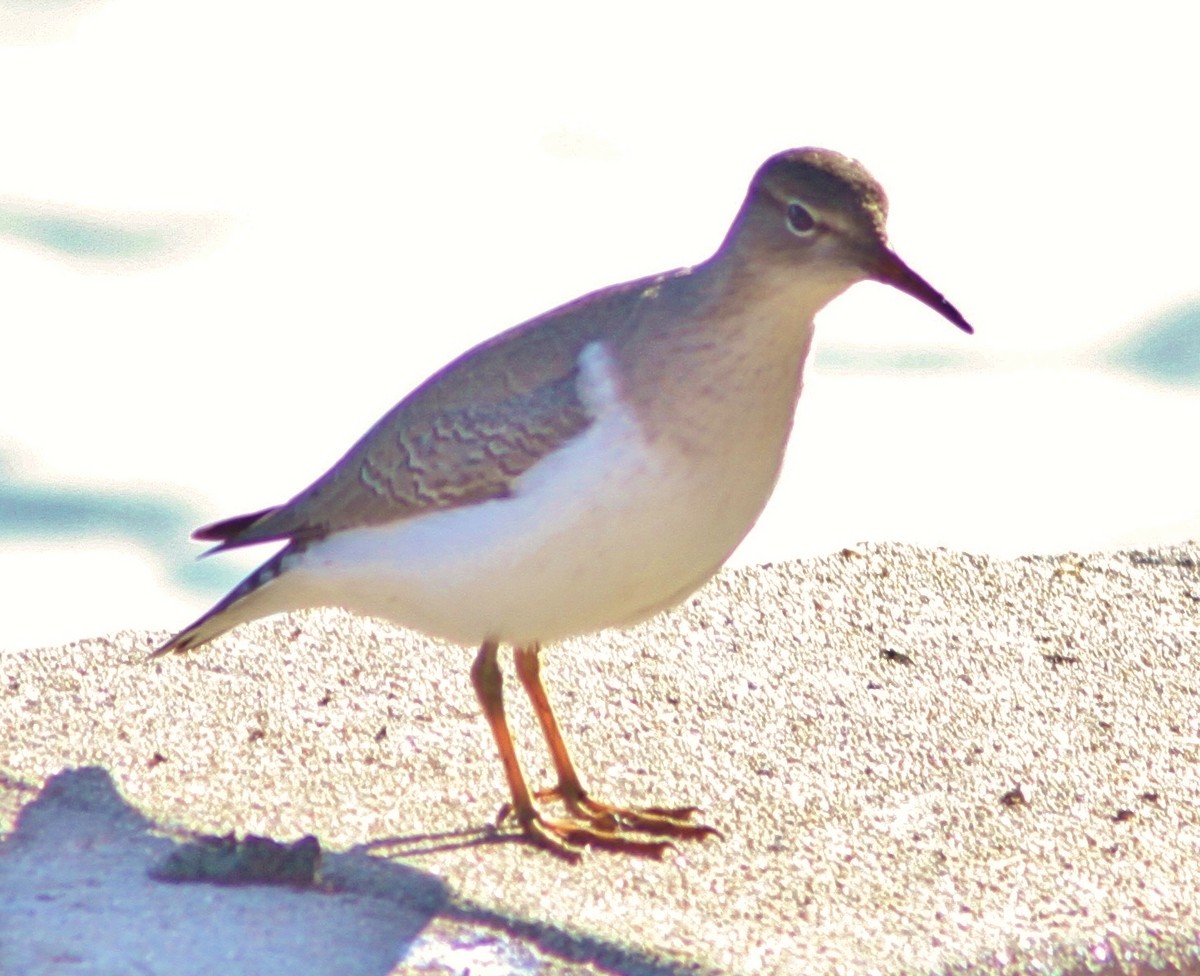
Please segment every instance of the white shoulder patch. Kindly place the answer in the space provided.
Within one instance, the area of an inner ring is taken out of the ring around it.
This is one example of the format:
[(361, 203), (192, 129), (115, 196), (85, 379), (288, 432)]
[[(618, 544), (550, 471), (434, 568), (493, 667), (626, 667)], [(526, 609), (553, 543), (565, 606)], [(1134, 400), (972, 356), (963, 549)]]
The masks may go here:
[(580, 371), (578, 391), (581, 400), (593, 417), (599, 419), (617, 410), (624, 410), (623, 387), (617, 365), (607, 347), (599, 340), (585, 346), (581, 351), (577, 360)]

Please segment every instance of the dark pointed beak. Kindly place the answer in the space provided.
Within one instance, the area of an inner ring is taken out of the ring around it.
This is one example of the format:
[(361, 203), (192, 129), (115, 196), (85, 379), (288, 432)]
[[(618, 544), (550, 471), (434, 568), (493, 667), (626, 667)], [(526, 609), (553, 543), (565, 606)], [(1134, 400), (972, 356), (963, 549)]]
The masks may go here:
[(883, 248), (878, 257), (871, 277), (881, 282), (891, 285), (932, 308), (966, 333), (973, 334), (973, 328), (950, 302), (919, 275), (909, 267), (891, 249)]

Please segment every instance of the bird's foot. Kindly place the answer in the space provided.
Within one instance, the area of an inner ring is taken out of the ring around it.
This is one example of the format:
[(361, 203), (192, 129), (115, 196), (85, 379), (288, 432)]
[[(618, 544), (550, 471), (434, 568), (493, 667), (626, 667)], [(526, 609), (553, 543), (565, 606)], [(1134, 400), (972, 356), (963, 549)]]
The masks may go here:
[(606, 830), (582, 821), (550, 819), (535, 813), (520, 825), (526, 838), (536, 845), (571, 863), (576, 863), (581, 859), (583, 848), (597, 848), (608, 851), (656, 860), (661, 860), (674, 845), (666, 840), (643, 840), (626, 836), (619, 832)]
[(566, 791), (557, 786), (537, 793), (538, 800), (561, 800), (572, 815), (586, 821), (601, 830), (612, 832), (629, 831), (688, 840), (701, 839), (708, 836), (721, 836), (719, 831), (712, 827), (694, 822), (694, 818), (700, 809), (694, 806), (674, 807), (622, 807), (593, 799), (583, 791)]
[[(592, 847), (660, 860), (675, 844), (665, 840), (643, 840), (628, 835), (638, 833), (681, 840), (693, 840), (722, 835), (715, 828), (694, 822), (693, 818), (700, 810), (696, 807), (622, 807), (592, 799), (585, 792), (554, 787), (537, 792), (536, 799), (543, 801), (561, 801), (571, 815), (570, 819), (549, 819), (532, 810), (518, 819), (526, 836), (536, 844), (573, 862), (578, 860), (580, 847)], [(499, 811), (498, 822), (502, 822), (513, 810), (508, 803)]]

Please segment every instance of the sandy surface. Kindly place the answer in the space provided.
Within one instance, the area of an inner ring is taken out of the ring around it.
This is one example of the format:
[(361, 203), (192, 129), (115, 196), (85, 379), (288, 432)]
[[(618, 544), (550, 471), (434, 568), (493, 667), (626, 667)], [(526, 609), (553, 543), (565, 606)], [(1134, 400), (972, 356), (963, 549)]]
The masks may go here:
[[(193, 656), (146, 662), (155, 634), (129, 634), (0, 656), (0, 973), (43, 974), (606, 973), (668, 975), (688, 973), (1200, 972), (1200, 543), (1146, 552), (1005, 561), (896, 546), (866, 546), (818, 560), (723, 574), (685, 606), (640, 628), (558, 645), (545, 654), (546, 681), (589, 787), (606, 799), (699, 804), (725, 837), (685, 846), (661, 864), (596, 853), (574, 867), (485, 829), (505, 795), (503, 777), (466, 676), (473, 653), (332, 611), (272, 620), (243, 629)], [(147, 875), (193, 834), (235, 831), (290, 842), (313, 833), (326, 851), (318, 884), (305, 888), (164, 883)], [(515, 735), (532, 780), (548, 783), (547, 764), (529, 712), (510, 682)]]

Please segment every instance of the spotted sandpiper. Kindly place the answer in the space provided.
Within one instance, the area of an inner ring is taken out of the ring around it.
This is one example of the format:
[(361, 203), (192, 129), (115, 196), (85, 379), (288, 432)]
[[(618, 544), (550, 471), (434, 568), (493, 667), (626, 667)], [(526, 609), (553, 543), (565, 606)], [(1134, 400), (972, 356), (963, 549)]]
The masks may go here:
[[(860, 163), (830, 151), (810, 148), (784, 151), (762, 164), (720, 249), (704, 263), (596, 291), (489, 339), (441, 370), (392, 409), (324, 476), (284, 505), (206, 525), (193, 537), (218, 543), (210, 552), (281, 540), (287, 544), (200, 619), (164, 643), (154, 654), (195, 649), (243, 622), (294, 609), (336, 605), (479, 649), (470, 677), (505, 767), (514, 818), (529, 840), (571, 860), (586, 845), (659, 858), (674, 840), (702, 838), (716, 831), (695, 821), (695, 808), (621, 807), (591, 798), (580, 783), (540, 679), (541, 644), (606, 628), (630, 626), (678, 603), (712, 576), (755, 522), (772, 491), (788, 439), (817, 311), (856, 282), (874, 278), (925, 303), (967, 333), (973, 330), (957, 310), (895, 254), (886, 242), (886, 194)], [(542, 727), (558, 782), (535, 797), (560, 799), (568, 816), (544, 817), (526, 784), (507, 728), (497, 654), (501, 642), (514, 647), (515, 669)]]

